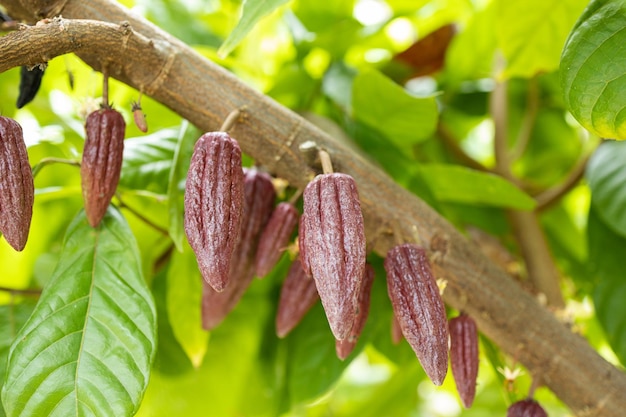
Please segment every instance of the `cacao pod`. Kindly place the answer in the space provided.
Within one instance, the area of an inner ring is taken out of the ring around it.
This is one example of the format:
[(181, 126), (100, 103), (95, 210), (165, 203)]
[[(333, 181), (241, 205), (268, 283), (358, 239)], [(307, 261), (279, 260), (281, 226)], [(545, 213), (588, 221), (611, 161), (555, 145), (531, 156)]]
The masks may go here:
[(460, 397), (465, 408), (470, 408), (473, 402), (475, 395), (478, 370), (479, 353), (478, 346), (478, 334), (477, 327), (473, 319), (465, 314), (461, 315), (449, 321), (450, 342), (450, 356), (451, 368)]
[(206, 288), (203, 294), (202, 311), (203, 325), (205, 329), (211, 329), (219, 325), (230, 311), (236, 306), (253, 279), (255, 274), (254, 262), (260, 236), (272, 212), (276, 196), (270, 175), (253, 168), (244, 170), (244, 200), (241, 230), (234, 249), (229, 270), (229, 283), (222, 292), (218, 292), (211, 288)]
[(416, 354), (427, 375), (435, 385), (441, 385), (447, 373), (448, 363), (448, 327), (445, 308), (425, 250), (414, 244), (404, 244), (393, 247), (388, 253), (385, 259), (384, 264), (387, 276), (388, 293), (396, 316), (404, 336)]
[(357, 315), (359, 291), (365, 268), (366, 244), (363, 219), (356, 184), (351, 176), (340, 173), (320, 174), (308, 184), (304, 191), (304, 206), (300, 224), (300, 251), (302, 263), (306, 273), (314, 278), (332, 332), (336, 340), (343, 340), (348, 336)]
[(292, 203), (284, 202), (280, 202), (274, 210), (260, 238), (259, 245), (256, 254), (255, 262), (256, 276), (262, 277), (268, 274), (273, 268), (279, 260), (281, 255), (288, 245), (291, 236), (299, 220), (299, 213)]
[(529, 399), (522, 400), (512, 404), (507, 411), (507, 417), (547, 417), (547, 413), (537, 402), (532, 399), (528, 398)]
[(392, 342), (394, 345), (398, 345), (403, 339), (404, 338), (397, 318), (394, 313), (393, 315), (392, 313), (391, 328), (391, 338)]
[(122, 165), (125, 129), (125, 123), (121, 114), (115, 110), (108, 108), (93, 111), (86, 119), (86, 136), (81, 165), (81, 184), (86, 214), (89, 224), (93, 227), (97, 227), (105, 214), (118, 185)]
[(371, 265), (366, 264), (364, 274), (359, 293), (359, 305), (356, 318), (349, 335), (345, 340), (336, 340), (336, 355), (342, 360), (348, 357), (355, 347), (367, 320), (370, 306), (370, 298), (371, 290), (374, 278), (374, 270)]
[(314, 280), (306, 275), (299, 257), (294, 260), (282, 285), (277, 312), (276, 321), (276, 332), (278, 337), (283, 338), (292, 330), (297, 326), (306, 314), (315, 304), (318, 301), (319, 297)]
[(21, 66), (20, 77), (19, 94), (16, 105), (18, 109), (23, 107), (34, 99), (40, 87), (46, 66), (35, 66), (31, 68), (27, 66)]
[(185, 187), (184, 206), (184, 227), (188, 241), (194, 252), (203, 278), (215, 291), (223, 291), (229, 280), (229, 271), (236, 243), (241, 230), (242, 215), (244, 200), (244, 177), (241, 165), (241, 151), (237, 142), (224, 132), (209, 132), (201, 136), (194, 147)]
[(17, 251), (23, 250), (27, 241), (32, 217), (32, 212), (34, 201), (34, 181), (21, 126), (15, 120), (0, 115), (0, 174), (0, 222), (0, 230), (9, 244)]

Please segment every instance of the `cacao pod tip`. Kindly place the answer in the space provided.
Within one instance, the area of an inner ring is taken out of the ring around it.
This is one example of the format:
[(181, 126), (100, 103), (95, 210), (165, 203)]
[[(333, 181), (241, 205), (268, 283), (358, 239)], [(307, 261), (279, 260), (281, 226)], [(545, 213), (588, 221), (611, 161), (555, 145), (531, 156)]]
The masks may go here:
[(528, 398), (514, 403), (507, 409), (507, 417), (547, 417), (546, 411), (540, 406), (538, 402), (530, 398)]

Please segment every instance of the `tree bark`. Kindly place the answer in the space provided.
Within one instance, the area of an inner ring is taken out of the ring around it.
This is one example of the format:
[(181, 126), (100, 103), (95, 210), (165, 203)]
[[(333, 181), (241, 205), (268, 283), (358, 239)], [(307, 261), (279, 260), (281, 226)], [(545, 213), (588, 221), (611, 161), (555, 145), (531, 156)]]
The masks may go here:
[(365, 221), (369, 247), (383, 257), (396, 241), (390, 230), (403, 234), (400, 240), (413, 241), (415, 235), (434, 255), (436, 276), (449, 281), (443, 296), (447, 304), (472, 316), (482, 332), (509, 354), (521, 362), (579, 416), (620, 417), (626, 408), (626, 375), (599, 356), (580, 335), (574, 334), (503, 271), (489, 260), (449, 223), (417, 197), (402, 188), (354, 148), (337, 141), (289, 110), (249, 87), (228, 72), (204, 58), (183, 43), (110, 0), (68, 0), (59, 2), (39, 0), (0, 0), (12, 17), (30, 20), (46, 16), (47, 10), (61, 13), (65, 18), (98, 20), (102, 22), (60, 19), (7, 34), (0, 38), (0, 72), (19, 65), (33, 65), (73, 51), (95, 69), (107, 68), (109, 74), (157, 100), (205, 131), (216, 130), (231, 110), (245, 107), (244, 118), (234, 125), (231, 132), (245, 152), (276, 175), (286, 179), (295, 187), (303, 187), (321, 167), (299, 148), (303, 142), (312, 141), (330, 153), (336, 171), (351, 174), (358, 184)]

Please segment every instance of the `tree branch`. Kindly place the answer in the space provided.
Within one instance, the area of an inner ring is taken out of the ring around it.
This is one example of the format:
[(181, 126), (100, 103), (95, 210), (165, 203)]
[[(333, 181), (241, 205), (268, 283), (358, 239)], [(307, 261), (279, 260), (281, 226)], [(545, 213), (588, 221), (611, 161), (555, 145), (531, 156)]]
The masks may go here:
[[(0, 71), (55, 56), (49, 48), (55, 42), (72, 47), (89, 64), (98, 70), (105, 63), (112, 76), (138, 89), (164, 104), (203, 130), (215, 130), (232, 109), (247, 106), (245, 121), (233, 125), (232, 133), (246, 153), (297, 188), (303, 188), (310, 177), (319, 167), (310, 166), (298, 147), (305, 141), (314, 141), (330, 153), (337, 171), (351, 174), (358, 184), (369, 242), (376, 252), (384, 256), (396, 241), (388, 231), (389, 219), (404, 219), (403, 237), (410, 242), (415, 227), (426, 246), (435, 241), (440, 254), (434, 267), (437, 277), (449, 281), (443, 298), (452, 307), (465, 311), (474, 318), (482, 332), (541, 378), (578, 416), (621, 417), (626, 406), (626, 376), (599, 356), (584, 339), (570, 331), (504, 272), (490, 261), (449, 223), (414, 195), (405, 190), (360, 154), (333, 139), (294, 113), (247, 86), (223, 69), (207, 60), (181, 42), (144, 20), (133, 15), (112, 0), (68, 0), (61, 12), (64, 17), (108, 21), (116, 24), (78, 22), (62, 19), (47, 24), (8, 34), (0, 39)], [(25, 12), (28, 0), (0, 0), (10, 13)], [(30, 16), (38, 17), (39, 10), (29, 9)], [(55, 1), (46, 1), (47, 7), (54, 7)], [(118, 25), (127, 20), (131, 25)]]

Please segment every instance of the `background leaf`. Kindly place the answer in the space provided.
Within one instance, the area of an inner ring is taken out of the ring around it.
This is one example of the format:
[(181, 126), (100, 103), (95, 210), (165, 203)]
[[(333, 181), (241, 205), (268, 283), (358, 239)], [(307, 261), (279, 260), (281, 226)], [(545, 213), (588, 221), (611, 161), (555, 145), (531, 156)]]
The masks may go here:
[(412, 154), (412, 145), (427, 139), (435, 132), (438, 114), (434, 97), (420, 98), (411, 95), (401, 87), (377, 71), (373, 70), (367, 70), (359, 73), (354, 80), (352, 92), (352, 105), (354, 117), (383, 134), (397, 147), (408, 154)]
[(499, 47), (502, 51), (507, 62), (504, 74), (507, 78), (518, 77), (524, 77), (529, 78), (538, 73), (553, 71), (558, 68), (562, 48), (569, 33), (579, 15), (585, 7), (587, 0), (556, 0), (552, 1), (540, 0), (512, 1), (504, 0), (497, 0), (495, 28)]
[(626, 139), (626, 97), (623, 93), (626, 88), (626, 54), (623, 49), (626, 42), (626, 26), (624, 17), (626, 13), (626, 0), (592, 0), (576, 24), (567, 41), (561, 59), (561, 84), (566, 105), (578, 122), (591, 132), (601, 137), (616, 139)]
[(290, 0), (244, 0), (242, 8), (242, 14), (239, 22), (218, 50), (218, 54), (223, 57), (227, 56), (241, 41), (245, 37), (261, 18), (272, 12), (280, 6), (288, 2)]
[(506, 180), (496, 175), (477, 171), (455, 165), (433, 164), (423, 164), (419, 169), (436, 199), (440, 201), (476, 204), (482, 206), (493, 206), (514, 208), (522, 210), (529, 210), (535, 207), (535, 201), (528, 195)]
[(626, 207), (626, 164), (626, 143), (610, 141), (602, 143), (591, 157), (587, 167), (586, 176), (592, 191), (592, 201), (595, 211), (606, 224), (615, 232), (626, 238), (626, 217), (623, 212)]
[(100, 227), (96, 229), (90, 228), (82, 211), (69, 227), (60, 261), (33, 314), (19, 333), (10, 351), (6, 380), (2, 392), (2, 397), (8, 416), (28, 415), (99, 416), (132, 416), (138, 408), (149, 378), (149, 371), (156, 344), (156, 318), (154, 302), (143, 279), (135, 240), (121, 214), (110, 208)]
[(626, 238), (615, 233), (602, 221), (596, 210), (592, 207), (589, 214), (588, 225), (589, 257), (591, 271), (597, 283), (593, 296), (597, 317), (607, 335), (607, 340), (622, 363), (626, 365), (626, 305), (624, 301), (626, 297), (626, 281), (624, 277), (624, 259), (626, 255)]
[(195, 368), (201, 365), (207, 350), (207, 345), (210, 333), (202, 328), (201, 311), (202, 285), (202, 277), (199, 271), (195, 257), (189, 245), (185, 243), (183, 253), (176, 252), (172, 255), (172, 259), (167, 274), (167, 311), (173, 333)]

